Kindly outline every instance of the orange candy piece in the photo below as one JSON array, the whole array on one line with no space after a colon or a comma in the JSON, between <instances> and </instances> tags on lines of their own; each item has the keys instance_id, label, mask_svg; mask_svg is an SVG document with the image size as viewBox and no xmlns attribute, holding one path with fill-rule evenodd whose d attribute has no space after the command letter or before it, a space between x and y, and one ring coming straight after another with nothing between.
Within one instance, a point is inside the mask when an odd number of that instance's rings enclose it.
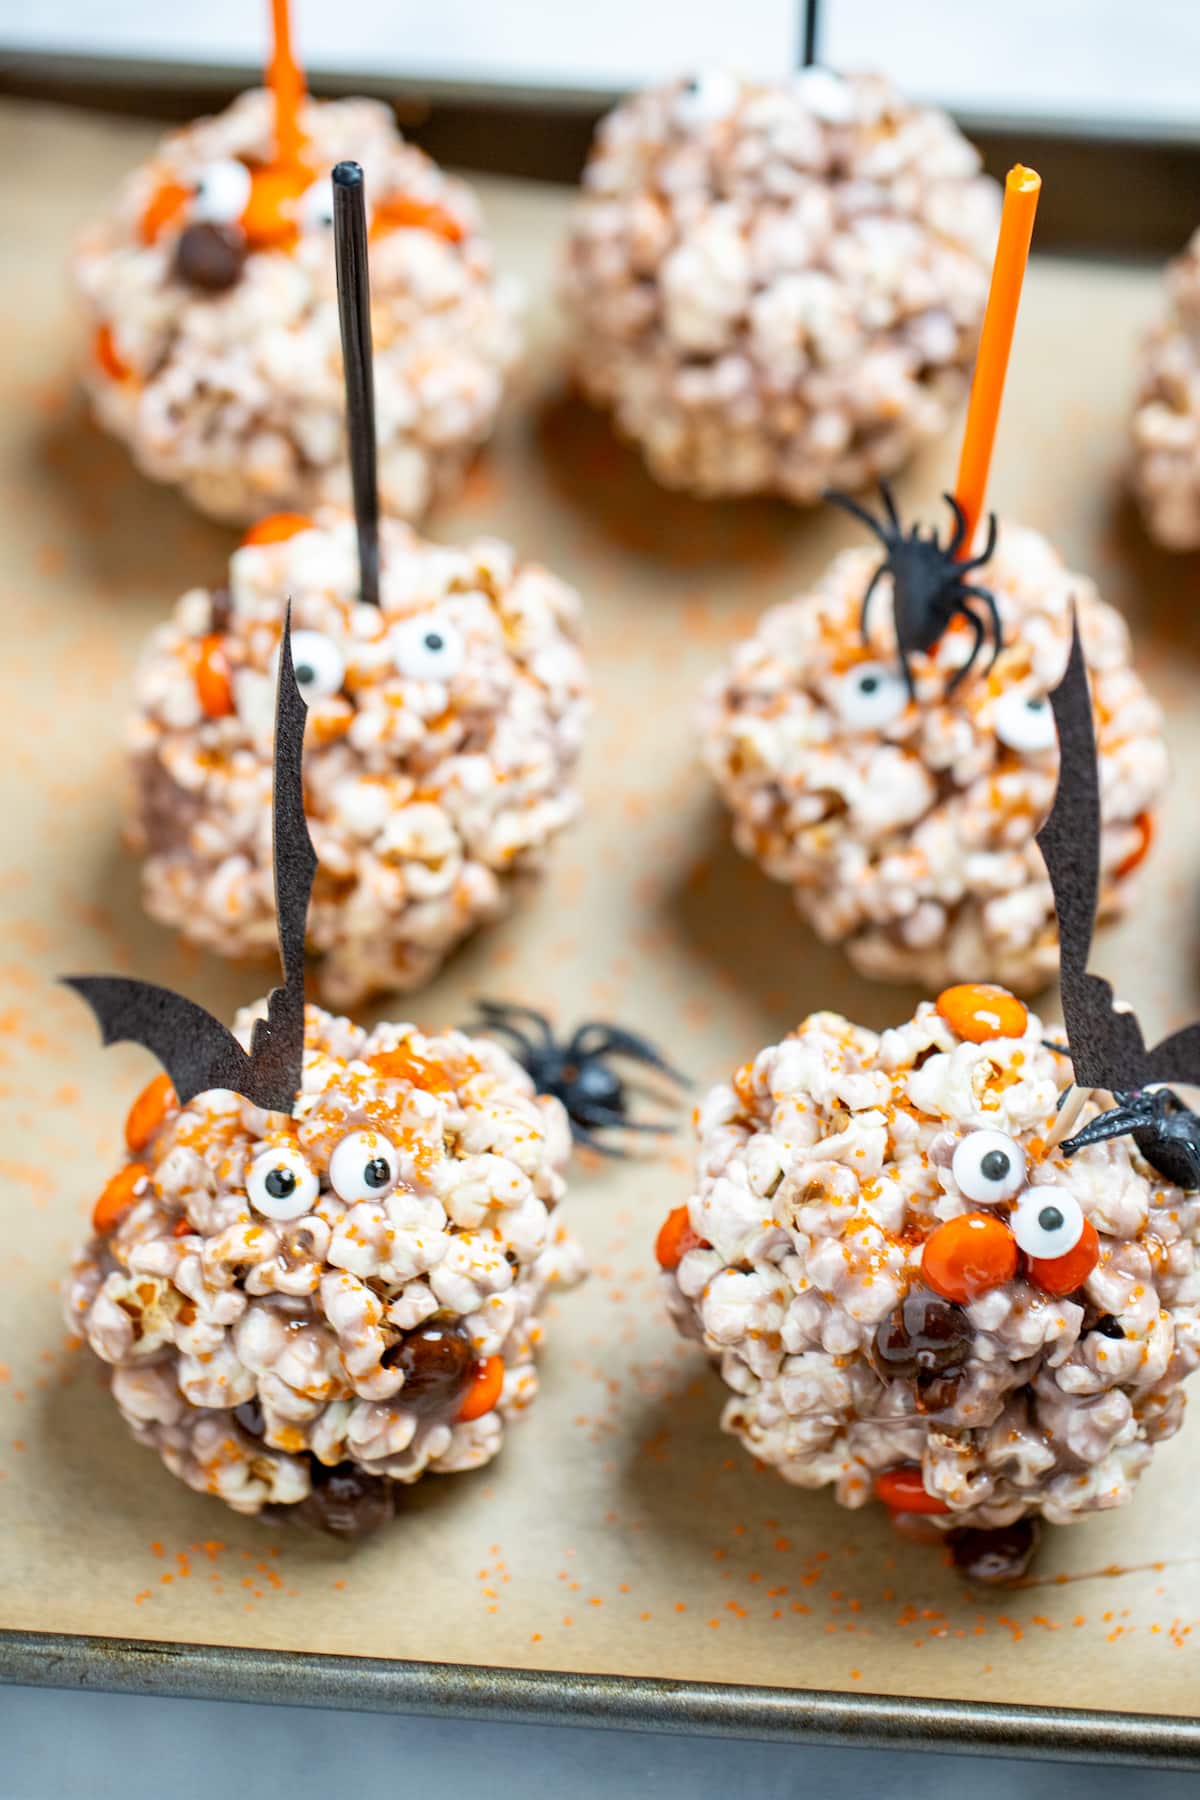
<instances>
[{"instance_id":1,"label":"orange candy piece","mask_svg":"<svg viewBox=\"0 0 1200 1800\"><path fill-rule=\"evenodd\" d=\"M925 1242L921 1266L924 1281L944 1298L963 1304L1013 1278L1018 1264L1018 1246L1010 1229L998 1217L973 1211L940 1224Z\"/></svg>"},{"instance_id":2,"label":"orange candy piece","mask_svg":"<svg viewBox=\"0 0 1200 1800\"><path fill-rule=\"evenodd\" d=\"M489 1356L477 1364L471 1383L464 1396L457 1413L457 1422L466 1422L482 1416L492 1410L499 1399L503 1384L505 1369L504 1359L499 1356Z\"/></svg>"},{"instance_id":3,"label":"orange candy piece","mask_svg":"<svg viewBox=\"0 0 1200 1800\"><path fill-rule=\"evenodd\" d=\"M112 381L122 382L129 378L131 370L116 350L113 333L110 326L106 323L100 325L96 330L93 338L92 349L94 361Z\"/></svg>"},{"instance_id":4,"label":"orange candy piece","mask_svg":"<svg viewBox=\"0 0 1200 1800\"><path fill-rule=\"evenodd\" d=\"M454 215L436 202L426 201L404 195L393 195L382 201L375 211L370 228L370 236L379 236L395 229L424 229L453 243L460 243L466 235L464 226Z\"/></svg>"},{"instance_id":5,"label":"orange candy piece","mask_svg":"<svg viewBox=\"0 0 1200 1800\"><path fill-rule=\"evenodd\" d=\"M166 1115L178 1105L175 1091L168 1075L163 1073L151 1080L134 1101L125 1122L125 1140L130 1151L135 1153L145 1148L157 1131Z\"/></svg>"},{"instance_id":6,"label":"orange candy piece","mask_svg":"<svg viewBox=\"0 0 1200 1800\"><path fill-rule=\"evenodd\" d=\"M688 1206L680 1205L672 1210L667 1216L657 1235L654 1254L663 1270L672 1271L677 1268L683 1257L688 1251L699 1246L703 1241L694 1230L690 1222Z\"/></svg>"},{"instance_id":7,"label":"orange candy piece","mask_svg":"<svg viewBox=\"0 0 1200 1800\"><path fill-rule=\"evenodd\" d=\"M285 541L302 532L313 529L313 521L310 516L291 512L280 512L263 518L249 528L242 539L242 547L265 545Z\"/></svg>"},{"instance_id":8,"label":"orange candy piece","mask_svg":"<svg viewBox=\"0 0 1200 1800\"><path fill-rule=\"evenodd\" d=\"M996 985L967 983L953 986L941 991L936 1002L936 1010L962 1040L976 1043L1002 1038L1022 1037L1026 1028L1028 1013L1023 1003L1005 989Z\"/></svg>"},{"instance_id":9,"label":"orange candy piece","mask_svg":"<svg viewBox=\"0 0 1200 1800\"><path fill-rule=\"evenodd\" d=\"M1080 1239L1072 1250L1057 1258L1026 1257L1029 1279L1045 1292L1057 1297L1064 1297L1075 1292L1089 1276L1099 1260L1100 1250L1098 1234L1091 1221L1085 1218Z\"/></svg>"},{"instance_id":10,"label":"orange candy piece","mask_svg":"<svg viewBox=\"0 0 1200 1800\"><path fill-rule=\"evenodd\" d=\"M111 1232L139 1198L150 1173L142 1163L130 1162L109 1181L94 1206L92 1220L94 1230L101 1234Z\"/></svg>"},{"instance_id":11,"label":"orange candy piece","mask_svg":"<svg viewBox=\"0 0 1200 1800\"><path fill-rule=\"evenodd\" d=\"M876 1477L874 1485L876 1497L894 1511L923 1514L943 1514L949 1511L946 1502L925 1490L920 1465L907 1464L882 1472Z\"/></svg>"},{"instance_id":12,"label":"orange candy piece","mask_svg":"<svg viewBox=\"0 0 1200 1800\"><path fill-rule=\"evenodd\" d=\"M1139 832L1140 840L1137 846L1114 869L1114 879L1120 879L1132 873L1145 858L1151 846L1154 835L1154 815L1148 811L1143 811L1134 822L1135 829Z\"/></svg>"},{"instance_id":13,"label":"orange candy piece","mask_svg":"<svg viewBox=\"0 0 1200 1800\"><path fill-rule=\"evenodd\" d=\"M208 718L218 718L232 714L235 710L231 678L223 639L220 634L210 634L202 639L195 656L194 679L201 706Z\"/></svg>"},{"instance_id":14,"label":"orange candy piece","mask_svg":"<svg viewBox=\"0 0 1200 1800\"><path fill-rule=\"evenodd\" d=\"M289 249L300 235L294 204L312 183L312 172L298 163L255 166L251 170L251 192L241 218L241 224L251 249Z\"/></svg>"},{"instance_id":15,"label":"orange candy piece","mask_svg":"<svg viewBox=\"0 0 1200 1800\"><path fill-rule=\"evenodd\" d=\"M139 233L143 243L148 245L154 243L164 230L178 221L192 198L192 189L168 178L162 182L152 195L139 221Z\"/></svg>"}]
</instances>

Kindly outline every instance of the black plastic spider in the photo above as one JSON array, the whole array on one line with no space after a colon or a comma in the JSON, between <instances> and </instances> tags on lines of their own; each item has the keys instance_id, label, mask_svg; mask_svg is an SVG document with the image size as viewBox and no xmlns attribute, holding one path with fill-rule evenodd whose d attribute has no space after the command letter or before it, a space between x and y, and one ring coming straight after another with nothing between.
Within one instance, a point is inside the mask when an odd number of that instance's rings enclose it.
<instances>
[{"instance_id":1,"label":"black plastic spider","mask_svg":"<svg viewBox=\"0 0 1200 1800\"><path fill-rule=\"evenodd\" d=\"M619 1027L599 1022L582 1023L565 1043L557 1040L546 1016L527 1006L483 1000L477 1002L481 1017L466 1028L499 1034L509 1039L517 1061L529 1072L539 1092L558 1097L567 1111L574 1140L608 1156L624 1156L627 1152L594 1136L598 1130L614 1129L655 1134L670 1134L676 1127L669 1122L632 1120L628 1115L629 1095L623 1078L605 1059L618 1055L653 1069L684 1089L691 1084L644 1039Z\"/></svg>"},{"instance_id":2,"label":"black plastic spider","mask_svg":"<svg viewBox=\"0 0 1200 1800\"><path fill-rule=\"evenodd\" d=\"M881 521L848 494L830 490L825 497L864 523L880 540L888 554L872 576L863 600L860 621L864 641L868 636L868 612L876 586L884 574L892 575L895 629L901 665L910 697L917 698L908 658L914 651L929 652L955 617L963 617L974 630L974 642L969 657L948 681L947 694L952 693L966 676L982 649L989 625L992 638L991 668L1002 646L1002 627L994 597L987 589L966 582L964 576L989 561L995 549L997 530L995 514L989 515L987 542L980 556L957 560L968 527L961 507L950 493L943 496L954 515L955 527L949 543L940 545L935 527L923 536L917 524L906 535L888 482L879 481L887 521ZM986 621L972 608L972 600L986 608Z\"/></svg>"}]
</instances>

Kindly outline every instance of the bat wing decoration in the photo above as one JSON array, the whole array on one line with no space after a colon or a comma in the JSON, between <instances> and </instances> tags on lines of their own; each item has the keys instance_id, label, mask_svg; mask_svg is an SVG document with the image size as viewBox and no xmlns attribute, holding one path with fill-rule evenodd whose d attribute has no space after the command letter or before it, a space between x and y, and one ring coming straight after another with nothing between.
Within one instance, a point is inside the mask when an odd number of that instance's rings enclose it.
<instances>
[{"instance_id":1,"label":"bat wing decoration","mask_svg":"<svg viewBox=\"0 0 1200 1800\"><path fill-rule=\"evenodd\" d=\"M307 912L317 861L308 831L303 802L302 759L307 707L295 679L291 649L289 602L280 643L274 749L273 848L275 894L284 985L269 994L266 1018L254 1022L250 1052L245 1051L227 1027L196 1003L168 989L133 978L74 976L64 978L97 1015L104 1045L126 1040L143 1045L157 1057L170 1077L181 1105L213 1087L232 1090L266 1110L291 1114L301 1086L305 1019L304 967Z\"/></svg>"},{"instance_id":2,"label":"bat wing decoration","mask_svg":"<svg viewBox=\"0 0 1200 1800\"><path fill-rule=\"evenodd\" d=\"M1109 982L1087 971L1100 887L1100 805L1098 764L1088 680L1075 619L1069 658L1062 680L1049 696L1058 732L1060 763L1054 804L1037 837L1052 887L1059 929L1061 998L1069 1051L1077 1086L1110 1091L1118 1103L1062 1145L1068 1154L1086 1144L1130 1132L1156 1169L1189 1188L1200 1186L1200 1121L1173 1094L1143 1091L1170 1082L1200 1087L1200 1023L1185 1027L1148 1050L1136 1015L1115 1005Z\"/></svg>"}]
</instances>

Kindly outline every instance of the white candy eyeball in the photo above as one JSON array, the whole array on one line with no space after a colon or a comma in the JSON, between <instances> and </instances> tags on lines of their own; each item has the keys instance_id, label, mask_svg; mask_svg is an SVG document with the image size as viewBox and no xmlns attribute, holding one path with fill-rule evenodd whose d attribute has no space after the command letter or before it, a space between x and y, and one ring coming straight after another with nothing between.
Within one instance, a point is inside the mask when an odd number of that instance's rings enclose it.
<instances>
[{"instance_id":1,"label":"white candy eyeball","mask_svg":"<svg viewBox=\"0 0 1200 1800\"><path fill-rule=\"evenodd\" d=\"M956 1184L965 1197L975 1202L995 1204L1012 1198L1024 1184L1027 1158L1020 1146L1005 1134L989 1129L981 1129L970 1133L959 1142L953 1154L951 1169Z\"/></svg>"},{"instance_id":2,"label":"white candy eyeball","mask_svg":"<svg viewBox=\"0 0 1200 1800\"><path fill-rule=\"evenodd\" d=\"M250 198L251 176L245 164L233 159L226 159L211 163L202 170L195 184L195 191L189 214L193 220L220 223L234 223L240 219Z\"/></svg>"},{"instance_id":3,"label":"white candy eyeball","mask_svg":"<svg viewBox=\"0 0 1200 1800\"><path fill-rule=\"evenodd\" d=\"M296 1219L310 1212L319 1195L319 1182L298 1148L285 1145L264 1151L255 1158L246 1176L246 1191L251 1204L256 1211L273 1220L284 1221Z\"/></svg>"},{"instance_id":4,"label":"white candy eyeball","mask_svg":"<svg viewBox=\"0 0 1200 1800\"><path fill-rule=\"evenodd\" d=\"M1051 748L1056 740L1056 728L1052 709L1047 697L1022 689L1013 689L1002 695L996 703L993 717L996 736L1008 747L1021 752L1039 752Z\"/></svg>"},{"instance_id":5,"label":"white candy eyeball","mask_svg":"<svg viewBox=\"0 0 1200 1800\"><path fill-rule=\"evenodd\" d=\"M1084 1216L1078 1202L1063 1188L1049 1185L1028 1188L1009 1217L1009 1224L1018 1245L1028 1256L1039 1259L1052 1259L1062 1257L1075 1248L1083 1234Z\"/></svg>"},{"instance_id":6,"label":"white candy eyeball","mask_svg":"<svg viewBox=\"0 0 1200 1800\"><path fill-rule=\"evenodd\" d=\"M699 73L685 83L676 96L673 105L673 117L677 123L686 127L703 126L714 123L728 116L737 105L741 92L741 85L736 76L725 70L715 69Z\"/></svg>"},{"instance_id":7,"label":"white candy eyeball","mask_svg":"<svg viewBox=\"0 0 1200 1800\"><path fill-rule=\"evenodd\" d=\"M454 623L440 614L426 613L399 622L390 633L395 664L401 674L415 680L449 681L459 672L465 656L465 644L462 634Z\"/></svg>"},{"instance_id":8,"label":"white candy eyeball","mask_svg":"<svg viewBox=\"0 0 1200 1800\"><path fill-rule=\"evenodd\" d=\"M293 630L291 638L292 657L297 684L307 703L333 696L340 691L345 675L345 659L337 644L323 633L311 630Z\"/></svg>"},{"instance_id":9,"label":"white candy eyeball","mask_svg":"<svg viewBox=\"0 0 1200 1800\"><path fill-rule=\"evenodd\" d=\"M855 666L839 679L835 689L834 704L843 724L852 729L881 729L902 715L908 703L908 692L902 677L883 663L865 662Z\"/></svg>"},{"instance_id":10,"label":"white candy eyeball","mask_svg":"<svg viewBox=\"0 0 1200 1800\"><path fill-rule=\"evenodd\" d=\"M298 219L302 229L315 232L332 229L334 218L333 190L331 177L327 174L312 184L298 200Z\"/></svg>"},{"instance_id":11,"label":"white candy eyeball","mask_svg":"<svg viewBox=\"0 0 1200 1800\"><path fill-rule=\"evenodd\" d=\"M386 1137L375 1131L366 1130L353 1133L340 1141L333 1151L329 1165L329 1180L336 1194L348 1203L383 1197L395 1184L399 1170L399 1160L395 1147Z\"/></svg>"}]
</instances>

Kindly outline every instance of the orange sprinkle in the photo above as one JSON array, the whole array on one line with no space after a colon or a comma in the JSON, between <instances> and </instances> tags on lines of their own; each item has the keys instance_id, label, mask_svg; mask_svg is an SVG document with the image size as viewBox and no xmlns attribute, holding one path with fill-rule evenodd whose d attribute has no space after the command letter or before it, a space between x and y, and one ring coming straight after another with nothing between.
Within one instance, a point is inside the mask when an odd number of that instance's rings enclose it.
<instances>
[{"instance_id":1,"label":"orange sprinkle","mask_svg":"<svg viewBox=\"0 0 1200 1800\"><path fill-rule=\"evenodd\" d=\"M281 512L264 517L248 529L241 540L242 547L264 545L286 541L299 533L313 529L314 523L310 516L292 512Z\"/></svg>"},{"instance_id":2,"label":"orange sprinkle","mask_svg":"<svg viewBox=\"0 0 1200 1800\"><path fill-rule=\"evenodd\" d=\"M132 371L116 350L113 333L108 323L101 323L94 333L92 347L94 361L112 381L122 382L129 378Z\"/></svg>"},{"instance_id":3,"label":"orange sprinkle","mask_svg":"<svg viewBox=\"0 0 1200 1800\"><path fill-rule=\"evenodd\" d=\"M459 1422L466 1422L482 1416L493 1409L499 1399L504 1380L505 1366L502 1356L489 1356L478 1363L471 1385L461 1402L457 1416Z\"/></svg>"},{"instance_id":4,"label":"orange sprinkle","mask_svg":"<svg viewBox=\"0 0 1200 1800\"><path fill-rule=\"evenodd\" d=\"M210 719L231 715L235 709L231 677L223 637L218 632L204 636L195 653L193 673L197 694L204 712Z\"/></svg>"},{"instance_id":5,"label":"orange sprinkle","mask_svg":"<svg viewBox=\"0 0 1200 1800\"><path fill-rule=\"evenodd\" d=\"M959 984L943 990L937 998L936 1009L960 1038L973 1043L980 1043L999 1038L1018 1038L1024 1035L1028 1017L1026 1006L1004 988L991 984Z\"/></svg>"},{"instance_id":6,"label":"orange sprinkle","mask_svg":"<svg viewBox=\"0 0 1200 1800\"><path fill-rule=\"evenodd\" d=\"M138 1096L131 1107L125 1123L125 1141L130 1151L135 1153L145 1148L157 1131L167 1113L179 1105L169 1075L162 1073L151 1080Z\"/></svg>"},{"instance_id":7,"label":"orange sprinkle","mask_svg":"<svg viewBox=\"0 0 1200 1800\"><path fill-rule=\"evenodd\" d=\"M423 229L454 243L460 243L466 235L463 224L448 210L435 202L425 201L406 195L393 195L384 199L376 209L371 224L371 237L382 235L395 229Z\"/></svg>"},{"instance_id":8,"label":"orange sprinkle","mask_svg":"<svg viewBox=\"0 0 1200 1800\"><path fill-rule=\"evenodd\" d=\"M924 1245L921 1268L924 1279L938 1293L949 1300L965 1303L1011 1279L1017 1270L1018 1256L1016 1241L1008 1227L999 1218L976 1212L955 1217L938 1226Z\"/></svg>"},{"instance_id":9,"label":"orange sprinkle","mask_svg":"<svg viewBox=\"0 0 1200 1800\"><path fill-rule=\"evenodd\" d=\"M154 243L165 229L177 222L192 197L192 189L171 179L166 179L156 188L142 214L139 224L139 234L143 243L148 245Z\"/></svg>"},{"instance_id":10,"label":"orange sprinkle","mask_svg":"<svg viewBox=\"0 0 1200 1800\"><path fill-rule=\"evenodd\" d=\"M138 1199L148 1179L148 1170L140 1162L130 1162L108 1182L94 1206L92 1216L93 1229L100 1234L111 1232Z\"/></svg>"},{"instance_id":11,"label":"orange sprinkle","mask_svg":"<svg viewBox=\"0 0 1200 1800\"><path fill-rule=\"evenodd\" d=\"M690 1224L688 1205L681 1205L671 1210L656 1236L655 1254L660 1266L666 1270L675 1270L685 1254L703 1242Z\"/></svg>"},{"instance_id":12,"label":"orange sprinkle","mask_svg":"<svg viewBox=\"0 0 1200 1800\"><path fill-rule=\"evenodd\" d=\"M1057 1258L1027 1258L1028 1272L1031 1280L1044 1291L1058 1297L1063 1297L1076 1291L1088 1277L1099 1260L1099 1241L1097 1232L1090 1220L1085 1219L1079 1241L1070 1251Z\"/></svg>"},{"instance_id":13,"label":"orange sprinkle","mask_svg":"<svg viewBox=\"0 0 1200 1800\"><path fill-rule=\"evenodd\" d=\"M1138 831L1140 841L1114 870L1114 879L1120 879L1132 873L1142 862L1150 849L1153 840L1155 828L1154 815L1148 811L1143 811L1134 822L1134 828Z\"/></svg>"}]
</instances>

